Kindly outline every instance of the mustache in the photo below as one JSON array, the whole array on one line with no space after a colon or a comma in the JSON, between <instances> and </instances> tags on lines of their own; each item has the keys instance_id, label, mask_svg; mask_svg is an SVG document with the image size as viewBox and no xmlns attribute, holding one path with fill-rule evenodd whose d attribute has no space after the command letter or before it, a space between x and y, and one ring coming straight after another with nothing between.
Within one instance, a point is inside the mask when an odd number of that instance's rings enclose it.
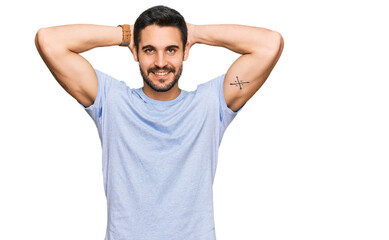
<instances>
[{"instance_id":1,"label":"mustache","mask_svg":"<svg viewBox=\"0 0 389 240\"><path fill-rule=\"evenodd\" d=\"M161 68L160 67L156 67L150 68L147 70L147 73L150 74L151 72L155 72L163 70L164 71L168 71L174 73L176 72L176 69L174 67L170 67L166 66Z\"/></svg>"}]
</instances>

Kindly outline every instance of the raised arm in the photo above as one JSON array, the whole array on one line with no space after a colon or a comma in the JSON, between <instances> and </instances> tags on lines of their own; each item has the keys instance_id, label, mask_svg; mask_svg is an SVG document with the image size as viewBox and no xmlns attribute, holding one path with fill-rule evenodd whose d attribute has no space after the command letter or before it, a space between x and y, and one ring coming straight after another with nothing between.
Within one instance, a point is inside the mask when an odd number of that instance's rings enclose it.
<instances>
[{"instance_id":1,"label":"raised arm","mask_svg":"<svg viewBox=\"0 0 389 240\"><path fill-rule=\"evenodd\" d=\"M191 46L196 43L225 47L241 55L231 66L227 72L225 77L223 90L226 103L231 110L236 111L240 108L251 98L267 79L278 60L283 50L283 38L279 33L265 28L244 26L240 25L196 25L188 24L189 40Z\"/></svg>"},{"instance_id":2,"label":"raised arm","mask_svg":"<svg viewBox=\"0 0 389 240\"><path fill-rule=\"evenodd\" d=\"M53 75L58 82L69 94L86 107L92 105L97 94L98 86L97 78L94 70L90 63L79 54L93 48L106 46L119 45L122 40L122 31L121 27L102 26L96 25L80 24L72 25L58 26L40 29L36 34L35 43L39 53Z\"/></svg>"}]
</instances>

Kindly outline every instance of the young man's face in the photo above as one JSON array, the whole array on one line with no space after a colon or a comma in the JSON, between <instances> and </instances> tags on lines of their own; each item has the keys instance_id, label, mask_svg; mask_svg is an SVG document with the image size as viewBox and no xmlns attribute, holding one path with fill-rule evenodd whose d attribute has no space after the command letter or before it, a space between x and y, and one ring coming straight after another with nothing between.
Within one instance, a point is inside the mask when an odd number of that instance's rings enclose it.
<instances>
[{"instance_id":1,"label":"young man's face","mask_svg":"<svg viewBox=\"0 0 389 240\"><path fill-rule=\"evenodd\" d=\"M189 49L186 48L184 53L183 48L183 44L180 30L176 27L162 27L155 25L151 25L140 31L140 40L137 55L135 58L139 63L142 77L148 86L155 91L162 92L168 91L174 87L178 87L176 84L181 74L183 62L187 58Z\"/></svg>"}]
</instances>

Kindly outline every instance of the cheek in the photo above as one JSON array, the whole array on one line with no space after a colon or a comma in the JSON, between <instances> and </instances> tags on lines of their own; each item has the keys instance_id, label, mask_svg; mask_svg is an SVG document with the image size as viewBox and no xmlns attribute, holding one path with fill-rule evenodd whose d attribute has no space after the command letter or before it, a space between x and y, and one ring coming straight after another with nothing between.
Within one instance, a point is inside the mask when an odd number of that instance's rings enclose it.
<instances>
[{"instance_id":1,"label":"cheek","mask_svg":"<svg viewBox=\"0 0 389 240\"><path fill-rule=\"evenodd\" d=\"M171 65L172 65L177 68L182 65L183 61L182 56L180 57L176 57L172 59L169 61Z\"/></svg>"},{"instance_id":2,"label":"cheek","mask_svg":"<svg viewBox=\"0 0 389 240\"><path fill-rule=\"evenodd\" d=\"M140 58L139 61L139 65L140 65L142 69L147 70L149 68L154 66L153 62L148 59L142 58Z\"/></svg>"}]
</instances>

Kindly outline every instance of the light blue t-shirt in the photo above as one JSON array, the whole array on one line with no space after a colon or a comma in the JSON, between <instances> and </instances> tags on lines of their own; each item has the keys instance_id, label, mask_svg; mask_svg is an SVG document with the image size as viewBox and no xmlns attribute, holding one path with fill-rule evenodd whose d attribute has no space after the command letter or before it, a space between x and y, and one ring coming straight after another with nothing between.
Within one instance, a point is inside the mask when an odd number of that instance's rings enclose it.
<instances>
[{"instance_id":1,"label":"light blue t-shirt","mask_svg":"<svg viewBox=\"0 0 389 240\"><path fill-rule=\"evenodd\" d=\"M223 94L224 75L199 85L196 90L190 92L182 90L176 99L169 101L159 101L147 97L141 88L136 89L128 87L125 83L95 69L98 79L98 91L94 104L86 108L80 103L96 124L101 142L102 150L102 166L108 211L108 220L105 240L215 240L213 197L213 184L217 163L219 146L224 132L237 113L227 107Z\"/></svg>"}]
</instances>

